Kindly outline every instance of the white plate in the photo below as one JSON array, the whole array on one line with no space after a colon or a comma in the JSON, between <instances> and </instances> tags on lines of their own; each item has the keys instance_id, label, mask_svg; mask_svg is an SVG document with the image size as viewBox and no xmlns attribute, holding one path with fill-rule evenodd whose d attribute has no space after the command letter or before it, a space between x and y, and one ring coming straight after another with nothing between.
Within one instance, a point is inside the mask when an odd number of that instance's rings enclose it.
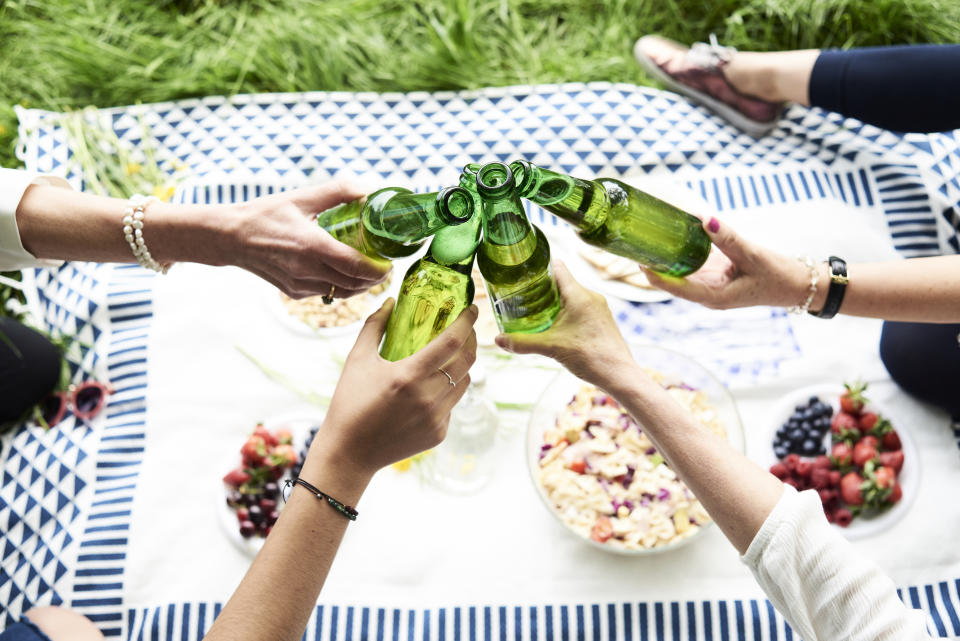
<instances>
[{"instance_id":1,"label":"white plate","mask_svg":"<svg viewBox=\"0 0 960 641\"><path fill-rule=\"evenodd\" d=\"M847 528L832 525L849 539L854 540L876 535L888 529L908 512L920 485L920 470L918 454L905 422L899 419L895 408L871 401L865 408L888 419L899 434L904 455L904 465L897 477L903 493L900 501L890 508L874 516L857 516ZM799 389L780 398L771 414L762 463L768 468L779 460L774 455L772 445L776 432L790 416L797 405L805 404L810 396L816 396L833 407L835 414L839 407L839 398L844 390L842 383L823 383ZM829 430L823 439L828 453L831 447L831 438Z\"/></svg>"},{"instance_id":2,"label":"white plate","mask_svg":"<svg viewBox=\"0 0 960 641\"><path fill-rule=\"evenodd\" d=\"M265 539L256 535L246 540L239 534L239 523L234 509L227 505L226 498L229 488L221 482L222 491L218 496L218 511L220 524L225 535L239 550L254 557L262 547ZM293 444L299 456L311 427L322 424L325 415L321 412L309 415L300 414L285 415L263 421L264 426L272 431L280 427L288 427L293 434ZM243 445L244 440L238 440L236 447L231 455L224 460L218 479L241 464L240 449ZM283 503L282 496L278 502L278 511L282 511ZM282 478L278 483L283 494ZM249 429L251 433L256 424Z\"/></svg>"},{"instance_id":3,"label":"white plate","mask_svg":"<svg viewBox=\"0 0 960 641\"><path fill-rule=\"evenodd\" d=\"M527 433L527 462L532 484L545 507L561 526L585 543L609 553L632 556L652 555L673 550L699 538L712 522L702 526L697 533L676 543L652 548L636 549L622 549L594 541L577 533L557 512L538 479L540 449L545 431L555 425L558 415L583 383L567 371L562 371L552 380L533 409ZM729 443L740 452L744 452L744 436L742 423L734 399L720 381L704 367L686 355L654 346L632 345L631 350L638 362L649 368L660 372L669 378L678 379L690 386L704 391L726 428Z\"/></svg>"}]
</instances>

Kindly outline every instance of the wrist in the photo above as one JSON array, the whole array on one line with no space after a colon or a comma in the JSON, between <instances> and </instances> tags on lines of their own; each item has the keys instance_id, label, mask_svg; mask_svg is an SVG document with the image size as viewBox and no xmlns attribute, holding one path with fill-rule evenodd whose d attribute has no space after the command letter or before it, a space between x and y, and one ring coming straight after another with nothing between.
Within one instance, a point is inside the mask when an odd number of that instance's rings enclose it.
<instances>
[{"instance_id":1,"label":"wrist","mask_svg":"<svg viewBox=\"0 0 960 641\"><path fill-rule=\"evenodd\" d=\"M830 274L829 265L825 262L821 262L816 264L817 276L817 282L816 293L809 307L810 312L817 312L823 309L828 293L830 285Z\"/></svg>"},{"instance_id":2,"label":"wrist","mask_svg":"<svg viewBox=\"0 0 960 641\"><path fill-rule=\"evenodd\" d=\"M146 225L151 253L160 263L191 262L217 266L233 264L236 258L238 218L230 207L217 205L181 205L162 202L153 202L146 209Z\"/></svg>"},{"instance_id":3,"label":"wrist","mask_svg":"<svg viewBox=\"0 0 960 641\"><path fill-rule=\"evenodd\" d=\"M354 506L369 483L375 471L356 465L342 450L316 441L309 450L301 468L300 477L338 500Z\"/></svg>"}]
</instances>

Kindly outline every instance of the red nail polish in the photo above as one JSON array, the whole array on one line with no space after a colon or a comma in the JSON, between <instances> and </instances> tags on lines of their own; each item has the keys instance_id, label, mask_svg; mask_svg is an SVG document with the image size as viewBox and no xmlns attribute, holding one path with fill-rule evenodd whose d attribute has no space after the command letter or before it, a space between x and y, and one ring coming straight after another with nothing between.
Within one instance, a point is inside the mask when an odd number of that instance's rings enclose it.
<instances>
[{"instance_id":1,"label":"red nail polish","mask_svg":"<svg viewBox=\"0 0 960 641\"><path fill-rule=\"evenodd\" d=\"M717 233L719 231L720 225L719 221L715 217L711 217L709 221L707 226L709 231L713 233Z\"/></svg>"}]
</instances>

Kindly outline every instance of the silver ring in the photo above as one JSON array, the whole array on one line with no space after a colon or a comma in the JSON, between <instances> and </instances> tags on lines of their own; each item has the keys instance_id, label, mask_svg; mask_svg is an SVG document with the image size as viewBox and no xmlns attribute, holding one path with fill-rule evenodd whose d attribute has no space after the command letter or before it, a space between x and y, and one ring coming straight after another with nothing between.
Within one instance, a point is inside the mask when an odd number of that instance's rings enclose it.
<instances>
[{"instance_id":1,"label":"silver ring","mask_svg":"<svg viewBox=\"0 0 960 641\"><path fill-rule=\"evenodd\" d=\"M329 294L322 296L322 302L328 305L334 303L334 297L333 299L335 289L335 285L331 285L331 288Z\"/></svg>"},{"instance_id":2,"label":"silver ring","mask_svg":"<svg viewBox=\"0 0 960 641\"><path fill-rule=\"evenodd\" d=\"M449 382L450 386L455 387L456 383L450 374L442 368L437 368L438 371L446 376Z\"/></svg>"}]
</instances>

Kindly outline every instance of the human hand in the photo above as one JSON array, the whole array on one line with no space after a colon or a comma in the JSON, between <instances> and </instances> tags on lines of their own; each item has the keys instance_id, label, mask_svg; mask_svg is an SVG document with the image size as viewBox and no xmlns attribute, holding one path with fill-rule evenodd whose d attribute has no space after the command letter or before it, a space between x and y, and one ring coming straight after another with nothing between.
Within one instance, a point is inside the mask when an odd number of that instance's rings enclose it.
<instances>
[{"instance_id":1,"label":"human hand","mask_svg":"<svg viewBox=\"0 0 960 641\"><path fill-rule=\"evenodd\" d=\"M554 265L554 272L562 302L562 308L552 326L545 331L533 334L499 334L495 340L497 345L510 352L521 354L534 353L544 355L554 359L576 376L603 388L607 387L610 376L615 377L634 364L632 355L602 295L584 288L576 282L564 264L558 261Z\"/></svg>"},{"instance_id":2,"label":"human hand","mask_svg":"<svg viewBox=\"0 0 960 641\"><path fill-rule=\"evenodd\" d=\"M334 297L346 298L365 291L385 279L390 269L390 263L374 260L335 239L315 222L315 214L336 205L363 197L364 193L343 181L331 181L323 184L275 194L240 204L233 228L234 248L225 262L239 266L269 281L289 296L296 298L333 292Z\"/></svg>"},{"instance_id":3,"label":"human hand","mask_svg":"<svg viewBox=\"0 0 960 641\"><path fill-rule=\"evenodd\" d=\"M468 372L476 357L477 340L473 327L479 313L475 304L463 311L455 322L418 352L397 362L390 362L379 356L378 350L393 304L392 298L368 318L346 362L325 419L322 433L313 441L341 462L348 461L352 467L370 474L384 466L435 446L444 439L451 409L466 391L470 381ZM453 379L453 386L441 368Z\"/></svg>"},{"instance_id":4,"label":"human hand","mask_svg":"<svg viewBox=\"0 0 960 641\"><path fill-rule=\"evenodd\" d=\"M713 309L724 309L762 305L787 307L799 304L806 298L810 284L810 269L801 262L745 240L729 226L721 223L715 218L710 218L703 226L715 246L704 265L696 272L684 278L672 277L644 269L650 283L676 296L696 302Z\"/></svg>"}]
</instances>

